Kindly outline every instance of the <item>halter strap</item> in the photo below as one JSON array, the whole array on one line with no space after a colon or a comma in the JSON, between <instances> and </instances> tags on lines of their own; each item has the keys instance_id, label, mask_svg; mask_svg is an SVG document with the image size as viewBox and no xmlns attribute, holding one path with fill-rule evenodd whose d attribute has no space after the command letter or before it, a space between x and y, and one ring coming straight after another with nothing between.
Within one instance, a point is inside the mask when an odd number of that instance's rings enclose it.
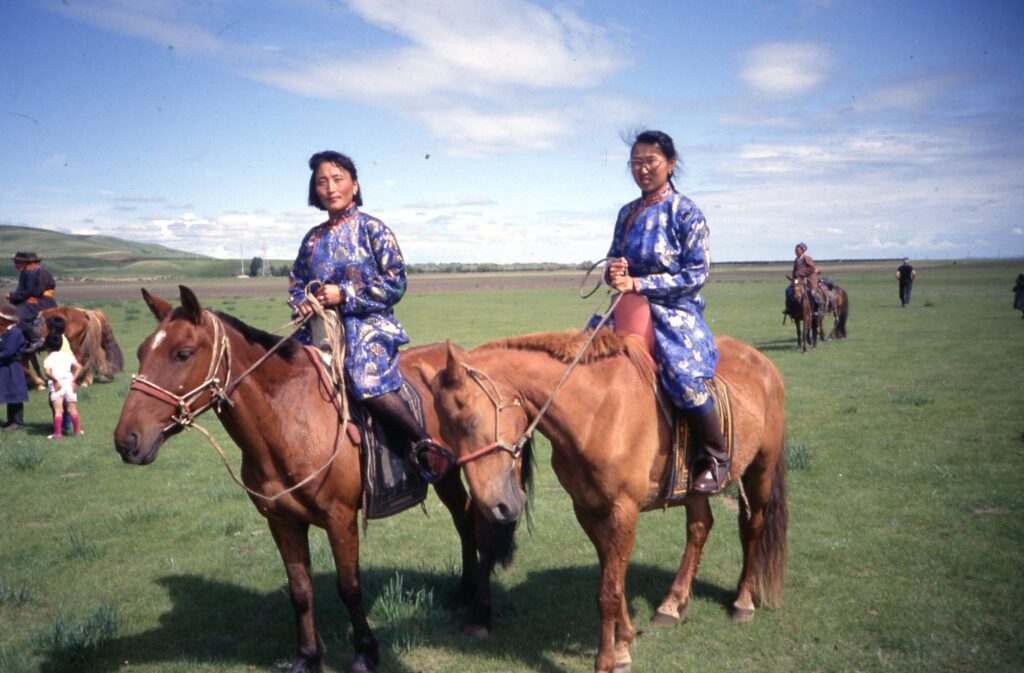
<instances>
[{"instance_id":1,"label":"halter strap","mask_svg":"<svg viewBox=\"0 0 1024 673\"><path fill-rule=\"evenodd\" d=\"M462 465L499 450L506 451L516 460L521 456L523 446L529 441L538 425L551 406L555 397L573 370L580 362L601 328L607 323L623 295L619 293L612 301L609 307L569 365L533 420L512 445L502 441L500 437L500 412L508 408L522 406L517 398L510 404L503 403L497 384L488 374L465 363L462 366L490 400L495 408L495 441L460 458L456 461L458 465ZM483 381L488 382L489 387L484 385Z\"/></svg>"}]
</instances>

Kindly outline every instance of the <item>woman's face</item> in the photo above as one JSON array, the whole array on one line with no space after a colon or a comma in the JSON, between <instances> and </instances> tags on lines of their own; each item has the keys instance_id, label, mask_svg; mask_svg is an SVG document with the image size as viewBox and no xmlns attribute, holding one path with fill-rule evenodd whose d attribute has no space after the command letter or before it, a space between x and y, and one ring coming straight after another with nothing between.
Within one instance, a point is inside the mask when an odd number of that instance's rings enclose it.
<instances>
[{"instance_id":1,"label":"woman's face","mask_svg":"<svg viewBox=\"0 0 1024 673\"><path fill-rule=\"evenodd\" d=\"M318 166L314 174L316 192L322 206L333 216L343 213L351 204L358 190L358 183L352 180L351 175L344 169L326 160Z\"/></svg>"},{"instance_id":2,"label":"woman's face","mask_svg":"<svg viewBox=\"0 0 1024 673\"><path fill-rule=\"evenodd\" d=\"M675 161L668 161L657 144L637 142L632 149L630 159L630 169L634 180L644 195L656 193L664 187L673 171L675 166Z\"/></svg>"}]
</instances>

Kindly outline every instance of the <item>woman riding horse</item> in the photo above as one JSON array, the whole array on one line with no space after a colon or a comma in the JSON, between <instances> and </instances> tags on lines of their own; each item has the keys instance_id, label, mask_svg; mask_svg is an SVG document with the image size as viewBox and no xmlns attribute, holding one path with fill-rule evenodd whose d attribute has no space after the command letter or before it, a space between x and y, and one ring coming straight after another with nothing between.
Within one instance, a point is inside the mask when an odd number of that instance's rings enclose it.
<instances>
[{"instance_id":1,"label":"woman riding horse","mask_svg":"<svg viewBox=\"0 0 1024 673\"><path fill-rule=\"evenodd\" d=\"M308 162L311 170L308 192L308 204L328 212L329 219L309 231L303 239L290 274L289 303L301 317L315 312L306 296L307 288L315 288L316 300L332 314L340 314L345 342L344 368L347 382L355 396L375 417L404 434L417 454L426 448L425 476L430 480L438 478L452 466L444 458L446 451L432 440L417 423L412 412L398 392L402 382L398 348L410 340L394 316L393 308L406 292L406 274L404 260L394 234L382 221L359 210L363 200L356 167L350 157L333 151L315 153ZM310 331L303 331L299 337L306 343L312 342Z\"/></svg>"},{"instance_id":2,"label":"woman riding horse","mask_svg":"<svg viewBox=\"0 0 1024 673\"><path fill-rule=\"evenodd\" d=\"M661 131L645 131L635 136L628 164L635 182L642 192L641 197L620 208L609 253L608 280L615 289L625 294L639 294L649 302L654 329L654 357L659 366L659 378L663 388L675 406L685 411L697 441L696 474L692 487L695 492L709 494L719 491L728 477L730 461L720 427L719 416L705 386L705 381L713 377L719 355L713 337L703 319L704 298L698 293L706 281L709 269L708 228L703 214L691 200L677 192L672 180L677 164L677 154L672 138Z\"/></svg>"}]
</instances>

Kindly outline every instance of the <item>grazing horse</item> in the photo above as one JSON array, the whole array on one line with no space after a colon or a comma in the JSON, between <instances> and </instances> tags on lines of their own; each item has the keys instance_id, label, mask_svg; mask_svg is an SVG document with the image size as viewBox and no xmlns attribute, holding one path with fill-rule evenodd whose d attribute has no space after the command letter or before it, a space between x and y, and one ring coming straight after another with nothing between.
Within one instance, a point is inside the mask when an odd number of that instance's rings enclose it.
<instances>
[{"instance_id":1,"label":"grazing horse","mask_svg":"<svg viewBox=\"0 0 1024 673\"><path fill-rule=\"evenodd\" d=\"M805 279L786 276L790 279L792 291L787 298L785 316L790 316L796 328L797 349L806 352L809 343L812 348L816 348L819 332L824 340L821 325L822 321L820 316L814 312L813 302L810 295L812 290L808 287Z\"/></svg>"},{"instance_id":2,"label":"grazing horse","mask_svg":"<svg viewBox=\"0 0 1024 673\"><path fill-rule=\"evenodd\" d=\"M45 310L41 312L44 322L42 335L44 339L48 331L45 325L46 320L53 317L61 317L65 322L65 335L77 360L83 366L77 382L81 385L89 386L94 381L108 382L118 373L123 370L124 362L122 352L115 338L108 318L102 311L75 307L64 306ZM31 383L40 389L46 386L36 353L23 356L22 362L27 376Z\"/></svg>"},{"instance_id":3,"label":"grazing horse","mask_svg":"<svg viewBox=\"0 0 1024 673\"><path fill-rule=\"evenodd\" d=\"M495 341L462 354L452 350L431 385L442 434L459 458L476 506L492 520L509 523L519 516L524 498L514 478L520 442L534 426L552 442L552 468L573 502L576 517L597 550L601 576L596 598L601 625L595 670L599 673L628 669L632 661L628 650L635 636L624 589L626 570L635 540L638 513L661 509L668 504L663 489L669 464L672 427L657 400L654 373L641 341L602 329L555 397L550 396L586 337L579 333L543 333ZM732 401L735 447L730 477L742 481L739 523L744 562L731 615L740 622L754 617L755 592L761 604L770 607L781 604L786 556L787 505L785 500L784 415L784 384L776 367L756 349L728 337L716 340L721 355L716 374L728 383ZM686 546L678 572L654 619L655 623L675 623L685 611L703 547L714 522L707 496L690 494L683 501L687 514Z\"/></svg>"},{"instance_id":4,"label":"grazing horse","mask_svg":"<svg viewBox=\"0 0 1024 673\"><path fill-rule=\"evenodd\" d=\"M160 324L138 349L139 371L126 398L114 433L115 447L125 462L140 465L152 464L165 440L181 431L199 413L211 407L242 453L240 477L257 509L265 517L285 566L298 629L296 658L288 673L322 671L324 650L315 628L308 534L310 525L325 528L337 568L337 587L351 620L355 652L351 672L373 671L379 659L378 646L363 609L358 562L359 539L357 519L363 491L360 451L339 420L341 406L312 361L311 349L255 329L230 316L204 310L190 288L180 286L180 308L142 290L143 298ZM490 626L490 572L496 562L506 563L511 554L514 525L486 522L473 507L455 469L435 484L437 494L451 513L462 543L463 573L460 591L474 602L467 634L484 636ZM429 394L422 366L431 364L431 373L444 364L446 348L439 344L402 352L402 372L423 393ZM438 424L429 404L423 405L429 433L438 435Z\"/></svg>"}]
</instances>

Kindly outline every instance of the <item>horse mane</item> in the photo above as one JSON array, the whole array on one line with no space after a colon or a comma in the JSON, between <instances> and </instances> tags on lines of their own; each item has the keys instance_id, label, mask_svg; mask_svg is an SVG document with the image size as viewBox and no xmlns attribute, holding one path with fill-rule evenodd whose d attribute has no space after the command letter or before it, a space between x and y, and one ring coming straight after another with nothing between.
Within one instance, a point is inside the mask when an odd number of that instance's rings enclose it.
<instances>
[{"instance_id":1,"label":"horse mane","mask_svg":"<svg viewBox=\"0 0 1024 673\"><path fill-rule=\"evenodd\" d=\"M576 330L569 330L561 332L541 332L500 339L480 345L475 350L507 349L543 352L560 361L568 364L574 360L590 334ZM643 342L638 338L615 332L609 329L600 329L579 362L584 365L614 357L625 357L629 359L646 384L654 385L655 377L651 359Z\"/></svg>"},{"instance_id":2,"label":"horse mane","mask_svg":"<svg viewBox=\"0 0 1024 673\"><path fill-rule=\"evenodd\" d=\"M248 343L255 343L268 350L272 348L282 341L283 337L277 336L251 326L234 316L218 311L212 311L215 315L241 335ZM299 348L301 344L294 339L289 338L287 343L282 344L275 353L289 361Z\"/></svg>"}]
</instances>

